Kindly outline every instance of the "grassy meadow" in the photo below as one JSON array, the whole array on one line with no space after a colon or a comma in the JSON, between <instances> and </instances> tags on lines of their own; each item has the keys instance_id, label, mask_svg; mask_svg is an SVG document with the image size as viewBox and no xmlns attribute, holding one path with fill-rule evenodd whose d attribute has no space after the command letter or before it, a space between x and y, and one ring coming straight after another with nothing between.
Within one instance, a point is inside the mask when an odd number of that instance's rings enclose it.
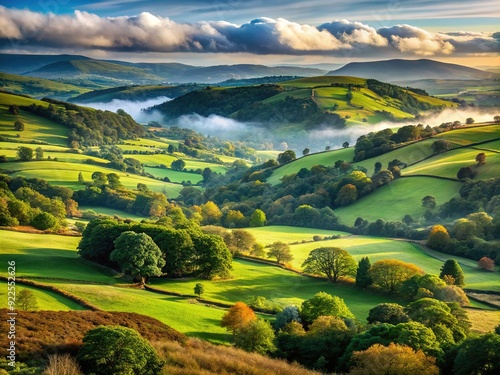
<instances>
[{"instance_id":1,"label":"grassy meadow","mask_svg":"<svg viewBox=\"0 0 500 375\"><path fill-rule=\"evenodd\" d=\"M340 231L325 230L312 228L301 228L295 227L274 225L276 226L254 227L245 228L245 230L251 233L255 237L257 242L265 246L269 245L274 242L280 241L289 244L305 241L312 241L314 236L328 237L336 235L345 236L349 235L349 233Z\"/></svg>"}]
</instances>

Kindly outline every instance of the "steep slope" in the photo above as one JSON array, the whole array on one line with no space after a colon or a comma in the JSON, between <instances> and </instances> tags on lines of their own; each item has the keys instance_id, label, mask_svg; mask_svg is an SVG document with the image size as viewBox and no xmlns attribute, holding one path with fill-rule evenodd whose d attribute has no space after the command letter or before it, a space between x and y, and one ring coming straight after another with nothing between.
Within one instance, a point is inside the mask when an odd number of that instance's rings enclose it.
<instances>
[{"instance_id":1,"label":"steep slope","mask_svg":"<svg viewBox=\"0 0 500 375\"><path fill-rule=\"evenodd\" d=\"M356 62L350 63L339 69L327 73L328 76L345 76L345 75L376 79L381 81L392 82L398 81L405 82L424 79L486 79L492 77L494 74L480 70L455 64L444 63L427 59L413 60L395 59L391 60L366 62Z\"/></svg>"}]
</instances>

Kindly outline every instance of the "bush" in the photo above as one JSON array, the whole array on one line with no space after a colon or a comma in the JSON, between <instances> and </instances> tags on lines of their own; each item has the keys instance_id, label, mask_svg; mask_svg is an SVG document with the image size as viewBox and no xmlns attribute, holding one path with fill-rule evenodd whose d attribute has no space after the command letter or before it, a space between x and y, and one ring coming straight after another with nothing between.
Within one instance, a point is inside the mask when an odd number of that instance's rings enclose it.
<instances>
[{"instance_id":1,"label":"bush","mask_svg":"<svg viewBox=\"0 0 500 375\"><path fill-rule=\"evenodd\" d=\"M83 375L79 366L75 359L68 354L60 355L55 355L49 356L49 364L45 371L44 371L42 375Z\"/></svg>"},{"instance_id":2,"label":"bush","mask_svg":"<svg viewBox=\"0 0 500 375\"><path fill-rule=\"evenodd\" d=\"M36 228L36 229L43 230L52 229L56 227L57 223L58 223L56 218L51 214L46 212L42 212L34 217L31 222L32 226Z\"/></svg>"}]
</instances>

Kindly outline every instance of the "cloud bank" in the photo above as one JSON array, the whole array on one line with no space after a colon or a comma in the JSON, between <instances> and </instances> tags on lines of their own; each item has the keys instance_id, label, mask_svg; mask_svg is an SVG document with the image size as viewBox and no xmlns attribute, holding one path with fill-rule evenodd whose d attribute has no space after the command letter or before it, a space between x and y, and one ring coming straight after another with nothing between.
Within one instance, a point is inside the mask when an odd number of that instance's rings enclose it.
<instances>
[{"instance_id":1,"label":"cloud bank","mask_svg":"<svg viewBox=\"0 0 500 375\"><path fill-rule=\"evenodd\" d=\"M434 33L409 25L398 25L376 29L360 22L337 20L317 26L297 23L281 18L276 19L264 17L239 25L223 21L188 23L177 23L167 17L159 17L145 11L136 16L104 17L78 10L71 15L42 14L28 10L18 10L0 6L0 48L39 48L82 49L118 52L160 52L238 53L298 55L361 56L389 52L412 56L427 56L461 54L500 53L500 33L474 32Z\"/></svg>"}]
</instances>

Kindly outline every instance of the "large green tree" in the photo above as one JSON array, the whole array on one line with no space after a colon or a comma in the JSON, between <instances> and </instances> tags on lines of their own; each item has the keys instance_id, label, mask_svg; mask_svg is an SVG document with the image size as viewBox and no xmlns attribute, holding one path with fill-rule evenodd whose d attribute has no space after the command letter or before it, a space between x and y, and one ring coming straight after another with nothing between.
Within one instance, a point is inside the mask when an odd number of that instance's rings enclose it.
<instances>
[{"instance_id":1,"label":"large green tree","mask_svg":"<svg viewBox=\"0 0 500 375\"><path fill-rule=\"evenodd\" d=\"M393 259L388 259L375 262L370 269L369 273L374 283L386 291L392 293L396 292L403 282L408 279L417 274L423 274L423 272L418 266Z\"/></svg>"},{"instance_id":2,"label":"large green tree","mask_svg":"<svg viewBox=\"0 0 500 375\"><path fill-rule=\"evenodd\" d=\"M126 231L121 234L114 242L115 249L110 253L110 260L117 262L123 272L136 276L141 277L141 284L144 284L146 278L152 276L160 276L162 272L161 269L165 264L161 251L149 235L142 233L136 233L132 231Z\"/></svg>"},{"instance_id":3,"label":"large green tree","mask_svg":"<svg viewBox=\"0 0 500 375\"><path fill-rule=\"evenodd\" d=\"M409 318L405 311L403 306L395 303L383 303L376 306L369 311L369 316L366 318L369 324L383 323L396 324L408 322Z\"/></svg>"},{"instance_id":4,"label":"large green tree","mask_svg":"<svg viewBox=\"0 0 500 375\"><path fill-rule=\"evenodd\" d=\"M217 277L226 278L230 277L232 266L232 256L229 250L223 240L220 236L202 234L200 235L193 236L193 242L197 251L195 264L201 276L207 279L211 279Z\"/></svg>"},{"instance_id":5,"label":"large green tree","mask_svg":"<svg viewBox=\"0 0 500 375\"><path fill-rule=\"evenodd\" d=\"M354 316L345 303L340 297L334 296L324 292L318 292L315 296L310 299L303 302L301 310L301 319L307 324L311 323L320 316L329 316L354 319Z\"/></svg>"},{"instance_id":6,"label":"large green tree","mask_svg":"<svg viewBox=\"0 0 500 375\"><path fill-rule=\"evenodd\" d=\"M477 337L468 338L460 346L454 362L454 374L459 375L496 375L500 373L500 335L495 333L490 333Z\"/></svg>"},{"instance_id":7,"label":"large green tree","mask_svg":"<svg viewBox=\"0 0 500 375\"><path fill-rule=\"evenodd\" d=\"M25 161L31 160L34 156L34 152L31 148L23 146L19 146L17 152L17 156L20 160Z\"/></svg>"},{"instance_id":8,"label":"large green tree","mask_svg":"<svg viewBox=\"0 0 500 375\"><path fill-rule=\"evenodd\" d=\"M256 209L251 216L250 221L249 223L250 227L261 227L265 225L266 221L266 217L265 213L261 210L260 209Z\"/></svg>"},{"instance_id":9,"label":"large green tree","mask_svg":"<svg viewBox=\"0 0 500 375\"><path fill-rule=\"evenodd\" d=\"M267 354L275 350L274 339L274 332L269 322L263 319L256 319L251 321L240 329L236 331L235 338L234 336L236 346L250 352L256 352L262 354Z\"/></svg>"},{"instance_id":10,"label":"large green tree","mask_svg":"<svg viewBox=\"0 0 500 375\"><path fill-rule=\"evenodd\" d=\"M86 333L83 339L83 344L78 353L77 359L81 366L88 374L101 375L159 375L164 363L160 358L152 346L133 329L116 326L102 326L91 330Z\"/></svg>"},{"instance_id":11,"label":"large green tree","mask_svg":"<svg viewBox=\"0 0 500 375\"><path fill-rule=\"evenodd\" d=\"M453 277L454 281L454 285L460 286L460 287L465 285L464 273L457 261L453 259L448 259L441 268L441 272L439 276L442 280L447 275Z\"/></svg>"},{"instance_id":12,"label":"large green tree","mask_svg":"<svg viewBox=\"0 0 500 375\"><path fill-rule=\"evenodd\" d=\"M305 272L316 274L325 274L329 280L334 283L337 282L340 277L351 276L355 275L357 265L355 261L349 253L341 248L333 247L323 247L311 251L306 259L301 265Z\"/></svg>"}]
</instances>

